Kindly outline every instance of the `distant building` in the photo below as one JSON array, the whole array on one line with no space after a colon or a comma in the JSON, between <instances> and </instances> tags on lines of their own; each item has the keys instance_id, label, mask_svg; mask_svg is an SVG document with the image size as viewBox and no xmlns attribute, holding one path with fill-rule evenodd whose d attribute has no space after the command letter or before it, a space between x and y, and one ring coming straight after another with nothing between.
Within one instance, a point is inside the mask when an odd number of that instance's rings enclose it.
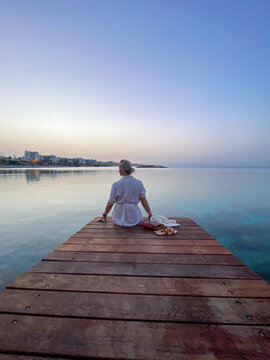
<instances>
[{"instance_id":1,"label":"distant building","mask_svg":"<svg viewBox=\"0 0 270 360\"><path fill-rule=\"evenodd\" d=\"M33 160L37 161L35 160L40 160L40 156L39 152L35 151L29 151L25 150L25 153L24 158L27 160Z\"/></svg>"},{"instance_id":2,"label":"distant building","mask_svg":"<svg viewBox=\"0 0 270 360\"><path fill-rule=\"evenodd\" d=\"M82 165L86 164L86 160L82 158L75 158L72 160L77 161L78 165Z\"/></svg>"},{"instance_id":3,"label":"distant building","mask_svg":"<svg viewBox=\"0 0 270 360\"><path fill-rule=\"evenodd\" d=\"M96 166L98 163L99 162L95 159L86 159L86 164L92 166Z\"/></svg>"},{"instance_id":4,"label":"distant building","mask_svg":"<svg viewBox=\"0 0 270 360\"><path fill-rule=\"evenodd\" d=\"M44 161L45 162L57 163L57 159L58 159L56 155L40 155L40 160Z\"/></svg>"},{"instance_id":5,"label":"distant building","mask_svg":"<svg viewBox=\"0 0 270 360\"><path fill-rule=\"evenodd\" d=\"M98 161L95 159L72 158L63 158L52 154L50 155L42 155L37 151L31 151L25 150L25 154L21 158L17 159L16 160L14 156L14 160L27 163L26 164L31 161L31 165L34 165L34 163L39 163L36 165L55 165L57 164L61 166L112 166L117 165L117 163L113 161Z\"/></svg>"}]
</instances>

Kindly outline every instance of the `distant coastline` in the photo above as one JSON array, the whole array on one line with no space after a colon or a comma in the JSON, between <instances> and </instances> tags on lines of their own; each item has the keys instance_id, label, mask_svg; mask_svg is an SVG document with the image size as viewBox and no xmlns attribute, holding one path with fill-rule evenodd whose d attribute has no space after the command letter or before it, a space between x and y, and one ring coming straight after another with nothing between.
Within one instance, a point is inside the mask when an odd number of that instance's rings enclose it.
<instances>
[{"instance_id":1,"label":"distant coastline","mask_svg":"<svg viewBox=\"0 0 270 360\"><path fill-rule=\"evenodd\" d=\"M118 164L109 165L107 164L103 164L89 165L85 164L77 165L70 164L66 165L56 164L41 164L35 163L33 164L18 164L4 165L0 164L0 169L3 168L19 168L17 169L24 168L34 169L41 168L76 168L80 167L85 168L87 167L91 168L108 167L118 167ZM157 165L149 165L146 164L142 165L134 165L136 169L137 168L167 168L167 166Z\"/></svg>"},{"instance_id":2,"label":"distant coastline","mask_svg":"<svg viewBox=\"0 0 270 360\"><path fill-rule=\"evenodd\" d=\"M174 165L170 166L156 165L143 165L133 164L134 167L139 169L150 168L169 168L198 169L239 169L237 170L244 169L270 169L270 166L263 166L259 165L249 166L248 165L244 166L243 165L239 166L231 165L232 166L226 165L198 165ZM79 168L93 168L108 167L106 168L118 167L118 165L85 165L87 164L81 165L74 165L70 164L66 165L56 164L17 164L5 165L0 163L0 169L14 169L19 168L17 169L24 168L30 169L47 168Z\"/></svg>"},{"instance_id":3,"label":"distant coastline","mask_svg":"<svg viewBox=\"0 0 270 360\"><path fill-rule=\"evenodd\" d=\"M117 167L117 165L66 165L54 164L56 165L50 164L37 164L33 165L27 164L29 165L1 165L0 163L0 168L35 168L61 168L88 167L94 168L101 167Z\"/></svg>"},{"instance_id":4,"label":"distant coastline","mask_svg":"<svg viewBox=\"0 0 270 360\"><path fill-rule=\"evenodd\" d=\"M136 166L136 168L168 168L167 166L159 165L146 165L143 164L141 165Z\"/></svg>"}]
</instances>

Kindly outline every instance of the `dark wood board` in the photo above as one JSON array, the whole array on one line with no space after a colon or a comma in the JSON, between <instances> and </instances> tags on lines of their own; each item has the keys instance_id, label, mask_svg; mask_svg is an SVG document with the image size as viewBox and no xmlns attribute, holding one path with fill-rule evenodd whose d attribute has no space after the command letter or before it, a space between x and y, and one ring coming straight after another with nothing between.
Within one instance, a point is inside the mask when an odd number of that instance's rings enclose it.
<instances>
[{"instance_id":1,"label":"dark wood board","mask_svg":"<svg viewBox=\"0 0 270 360\"><path fill-rule=\"evenodd\" d=\"M168 219L171 219L176 221L177 223L182 224L189 224L198 225L195 221L190 218L184 217L168 217ZM88 223L85 225L95 224L93 223L109 224L113 224L111 216L107 216L107 220L105 223L104 221L100 222L97 220L101 218L101 216L98 216L94 218ZM148 217L144 217L143 219L144 221L148 221Z\"/></svg>"},{"instance_id":2,"label":"dark wood board","mask_svg":"<svg viewBox=\"0 0 270 360\"><path fill-rule=\"evenodd\" d=\"M143 253L178 254L231 254L229 250L228 250L223 247L214 246L210 247L202 246L164 246L156 246L130 245L99 245L81 244L65 243L56 248L56 250L61 251L86 251L95 252L93 251L102 252L115 252L138 253Z\"/></svg>"},{"instance_id":3,"label":"dark wood board","mask_svg":"<svg viewBox=\"0 0 270 360\"><path fill-rule=\"evenodd\" d=\"M79 291L86 292L99 292L122 293L168 295L204 296L223 297L243 297L270 298L270 287L265 281L261 280L231 279L178 278L158 277L121 276L87 275L61 274L34 273L29 272L23 274L10 284L7 288L11 288L37 290Z\"/></svg>"},{"instance_id":4,"label":"dark wood board","mask_svg":"<svg viewBox=\"0 0 270 360\"><path fill-rule=\"evenodd\" d=\"M124 245L141 245L145 246L154 245L154 246L158 245L175 246L175 245L182 246L182 245L189 246L199 245L200 246L223 246L215 240L189 240L181 239L183 240L169 238L167 239L158 239L160 238L152 239L145 239L141 238L137 239L113 238L94 238L72 237L63 243L73 243L77 244L79 243L90 244L94 244L98 245L100 244L115 245L115 244L119 245L123 244Z\"/></svg>"},{"instance_id":5,"label":"dark wood board","mask_svg":"<svg viewBox=\"0 0 270 360\"><path fill-rule=\"evenodd\" d=\"M198 233L186 231L187 232L182 232L178 229L175 235L158 235L154 232L146 230L137 231L133 231L124 229L116 229L103 231L98 229L92 229L90 230L81 230L73 235L73 237L98 238L124 238L131 239L150 238L154 239L158 238L162 239L168 239L172 238L176 239L197 240L201 239L210 240L214 238L208 234Z\"/></svg>"},{"instance_id":6,"label":"dark wood board","mask_svg":"<svg viewBox=\"0 0 270 360\"><path fill-rule=\"evenodd\" d=\"M84 252L62 251L53 251L43 259L47 261L81 261L92 262L90 261L99 262L123 262L146 263L156 263L179 264L193 264L230 265L242 266L244 264L233 255L211 255L189 254L164 254L126 253Z\"/></svg>"},{"instance_id":7,"label":"dark wood board","mask_svg":"<svg viewBox=\"0 0 270 360\"><path fill-rule=\"evenodd\" d=\"M116 275L142 276L155 277L181 277L204 278L227 278L250 279L260 279L260 277L245 266L199 265L159 264L151 264L125 263L83 262L72 262L42 261L30 269L30 272L35 272L65 274L81 274Z\"/></svg>"},{"instance_id":8,"label":"dark wood board","mask_svg":"<svg viewBox=\"0 0 270 360\"><path fill-rule=\"evenodd\" d=\"M27 355L11 354L7 354L1 353L1 349L0 352L0 359L3 360L70 360L70 358L56 357L43 357L42 355L42 357L34 355Z\"/></svg>"},{"instance_id":9,"label":"dark wood board","mask_svg":"<svg viewBox=\"0 0 270 360\"><path fill-rule=\"evenodd\" d=\"M172 296L118 294L95 293L61 292L47 290L45 291L39 291L6 289L0 293L0 313L13 313L33 315L40 315L70 317L98 318L103 319L112 319L171 322L203 323L222 324L269 325L270 317L270 299L227 298L205 297Z\"/></svg>"},{"instance_id":10,"label":"dark wood board","mask_svg":"<svg viewBox=\"0 0 270 360\"><path fill-rule=\"evenodd\" d=\"M264 359L270 356L270 334L269 327L259 326L216 325L148 322L136 321L120 321L49 317L0 314L0 351L15 351L45 355L98 357L102 358L131 359L177 359L192 355L192 359L201 359L201 355L215 355L218 360L218 354L226 355L228 359L231 353L240 357L259 355Z\"/></svg>"}]
</instances>

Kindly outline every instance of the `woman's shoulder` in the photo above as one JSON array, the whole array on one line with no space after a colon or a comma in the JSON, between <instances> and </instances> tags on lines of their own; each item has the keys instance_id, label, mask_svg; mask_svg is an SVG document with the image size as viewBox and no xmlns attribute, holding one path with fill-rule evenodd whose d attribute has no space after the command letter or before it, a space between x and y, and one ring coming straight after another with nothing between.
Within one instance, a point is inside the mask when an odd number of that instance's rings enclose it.
<instances>
[{"instance_id":1,"label":"woman's shoulder","mask_svg":"<svg viewBox=\"0 0 270 360\"><path fill-rule=\"evenodd\" d=\"M140 180L134 177L131 177L133 180L134 181L139 184L140 184L140 185L144 183Z\"/></svg>"},{"instance_id":2,"label":"woman's shoulder","mask_svg":"<svg viewBox=\"0 0 270 360\"><path fill-rule=\"evenodd\" d=\"M116 181L112 184L112 187L116 187L120 184L122 179L120 179Z\"/></svg>"}]
</instances>

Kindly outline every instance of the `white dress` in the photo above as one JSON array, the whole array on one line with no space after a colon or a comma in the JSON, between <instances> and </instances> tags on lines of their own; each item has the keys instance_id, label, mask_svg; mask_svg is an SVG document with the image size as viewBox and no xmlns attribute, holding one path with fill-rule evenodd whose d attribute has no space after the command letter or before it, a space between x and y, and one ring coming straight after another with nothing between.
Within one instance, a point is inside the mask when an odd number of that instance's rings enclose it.
<instances>
[{"instance_id":1,"label":"white dress","mask_svg":"<svg viewBox=\"0 0 270 360\"><path fill-rule=\"evenodd\" d=\"M110 197L108 202L115 205L112 216L113 222L118 225L123 226L134 226L139 224L143 221L143 217L141 212L138 206L141 198L145 197L146 192L142 182L129 175L123 177L112 185Z\"/></svg>"}]
</instances>

